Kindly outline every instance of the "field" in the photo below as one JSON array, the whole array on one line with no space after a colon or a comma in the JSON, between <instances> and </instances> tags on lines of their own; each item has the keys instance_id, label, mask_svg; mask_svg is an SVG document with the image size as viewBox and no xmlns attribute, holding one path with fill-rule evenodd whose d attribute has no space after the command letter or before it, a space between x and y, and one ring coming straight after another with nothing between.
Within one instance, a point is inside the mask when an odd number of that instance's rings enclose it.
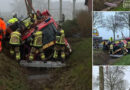
<instances>
[{"instance_id":1,"label":"field","mask_svg":"<svg viewBox=\"0 0 130 90\"><path fill-rule=\"evenodd\" d=\"M128 55L121 57L120 60L115 63L115 65L130 65L130 55L128 53Z\"/></svg>"},{"instance_id":2,"label":"field","mask_svg":"<svg viewBox=\"0 0 130 90\"><path fill-rule=\"evenodd\" d=\"M24 71L26 70L22 70L24 69L20 67L17 62L14 62L16 61L9 58L3 53L1 53L0 56L0 90L28 90L28 85L26 81L26 75L23 73L25 73Z\"/></svg>"},{"instance_id":3,"label":"field","mask_svg":"<svg viewBox=\"0 0 130 90\"><path fill-rule=\"evenodd\" d=\"M88 38L90 39L84 39L77 43L78 44L73 44L73 53L70 58L68 62L69 63L71 68L67 71L61 75L60 79L56 81L54 85L55 87L55 89L53 90L89 90L93 89L91 87L92 80L91 82L92 75L91 77L92 73L92 65L91 67L92 62L91 57L92 59L92 55L91 52L92 54L91 47L92 49L91 44L91 40L93 39Z\"/></svg>"},{"instance_id":4,"label":"field","mask_svg":"<svg viewBox=\"0 0 130 90\"><path fill-rule=\"evenodd\" d=\"M119 6L111 10L112 11L130 11L130 9L124 8L123 9L123 4L120 4Z\"/></svg>"}]
</instances>

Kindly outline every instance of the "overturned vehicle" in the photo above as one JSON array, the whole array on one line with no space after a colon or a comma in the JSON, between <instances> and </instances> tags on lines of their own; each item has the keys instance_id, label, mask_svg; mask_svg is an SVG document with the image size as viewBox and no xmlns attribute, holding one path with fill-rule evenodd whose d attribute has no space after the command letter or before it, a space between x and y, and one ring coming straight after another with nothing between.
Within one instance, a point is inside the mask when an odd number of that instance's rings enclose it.
<instances>
[{"instance_id":1,"label":"overturned vehicle","mask_svg":"<svg viewBox=\"0 0 130 90\"><path fill-rule=\"evenodd\" d=\"M24 24L26 21L30 19L31 21L31 18L29 17L23 20L8 26L7 32L10 40L9 42L10 44L10 51L11 53L22 65L30 67L62 67L63 62L65 61L67 57L71 54L72 51L70 46L67 40L63 34L63 37L62 41L60 37L57 37L58 33L60 35L59 31L58 30L58 26L54 19L53 18L49 13L47 10L41 13L40 14L40 18L38 18L36 22L32 23L31 24L28 29L27 26L25 29ZM62 42L64 43L59 45L58 45L57 41ZM16 42L19 42L19 44L14 43ZM10 35L13 34L15 35ZM13 45L12 43L13 41Z\"/></svg>"},{"instance_id":2,"label":"overturned vehicle","mask_svg":"<svg viewBox=\"0 0 130 90\"><path fill-rule=\"evenodd\" d=\"M127 45L127 41L126 40L122 40L115 43L113 42L108 42L107 45L104 45L104 48L109 51L110 56L113 57L120 57L127 54L128 52L127 47L126 49Z\"/></svg>"}]
</instances>

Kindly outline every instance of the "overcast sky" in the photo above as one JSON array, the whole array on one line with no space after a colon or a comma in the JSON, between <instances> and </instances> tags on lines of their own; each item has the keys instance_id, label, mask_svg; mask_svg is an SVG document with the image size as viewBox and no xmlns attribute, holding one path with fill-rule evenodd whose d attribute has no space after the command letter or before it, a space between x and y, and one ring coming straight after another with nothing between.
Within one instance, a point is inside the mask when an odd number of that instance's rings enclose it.
<instances>
[{"instance_id":1,"label":"overcast sky","mask_svg":"<svg viewBox=\"0 0 130 90\"><path fill-rule=\"evenodd\" d=\"M108 28L102 27L104 28L97 28L98 32L99 32L99 36L103 37L103 39L110 39L108 38L113 37L113 35L112 31L107 29ZM108 12L100 12L103 13L104 17L105 18L110 15L114 15L116 13L112 11ZM125 36L126 37L130 36L129 35L129 31L128 28L124 28L122 31L122 32ZM121 31L120 33L119 30L116 34L116 40L117 39L121 39L122 37ZM120 37L118 38L117 37L118 35Z\"/></svg>"},{"instance_id":2,"label":"overcast sky","mask_svg":"<svg viewBox=\"0 0 130 90\"><path fill-rule=\"evenodd\" d=\"M15 0L0 0L0 11L6 11L4 12L8 11L7 12L11 10L12 10L12 5L11 7L10 3L15 3ZM84 2L86 0L75 0L78 2ZM64 1L68 1L72 2L74 0L62 0ZM52 1L60 1L58 0L49 0ZM47 1L48 0L46 0L46 1Z\"/></svg>"}]
</instances>

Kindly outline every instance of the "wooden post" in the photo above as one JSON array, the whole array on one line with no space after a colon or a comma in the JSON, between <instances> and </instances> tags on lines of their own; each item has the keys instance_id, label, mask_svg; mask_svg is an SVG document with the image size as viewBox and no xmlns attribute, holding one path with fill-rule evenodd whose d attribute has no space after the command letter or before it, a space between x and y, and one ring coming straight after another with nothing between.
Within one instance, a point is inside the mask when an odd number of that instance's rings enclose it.
<instances>
[{"instance_id":1,"label":"wooden post","mask_svg":"<svg viewBox=\"0 0 130 90\"><path fill-rule=\"evenodd\" d=\"M100 90L104 90L104 75L103 66L100 66L99 69L99 83L100 87L99 85L100 89Z\"/></svg>"}]
</instances>

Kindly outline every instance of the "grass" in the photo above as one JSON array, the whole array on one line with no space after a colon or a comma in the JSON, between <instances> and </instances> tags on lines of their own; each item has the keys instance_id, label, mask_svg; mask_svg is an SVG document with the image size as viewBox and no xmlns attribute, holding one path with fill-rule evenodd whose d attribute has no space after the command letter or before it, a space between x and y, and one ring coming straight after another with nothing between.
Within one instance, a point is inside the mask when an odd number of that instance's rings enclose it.
<instances>
[{"instance_id":1,"label":"grass","mask_svg":"<svg viewBox=\"0 0 130 90\"><path fill-rule=\"evenodd\" d=\"M53 87L55 88L52 90L91 90L92 88L92 78L91 80L92 76L92 39L88 38L89 39L84 39L79 42L72 45L73 51L72 55L71 55L69 60L68 63L69 63L71 68L70 67L67 71L63 72L62 70L62 73L60 77L57 81L56 80Z\"/></svg>"},{"instance_id":2,"label":"grass","mask_svg":"<svg viewBox=\"0 0 130 90\"><path fill-rule=\"evenodd\" d=\"M7 56L4 55L6 54L0 53L0 90L28 90L28 86L26 82L26 78L25 80L26 76L23 74L23 70L19 65L19 64L14 61L16 60L12 60L7 57Z\"/></svg>"},{"instance_id":3,"label":"grass","mask_svg":"<svg viewBox=\"0 0 130 90\"><path fill-rule=\"evenodd\" d=\"M130 65L130 55L127 55L122 57L121 56L120 60L119 60L113 65Z\"/></svg>"},{"instance_id":4,"label":"grass","mask_svg":"<svg viewBox=\"0 0 130 90\"><path fill-rule=\"evenodd\" d=\"M115 8L110 11L130 11L130 9L128 8L123 8L123 3L121 4L116 8Z\"/></svg>"}]
</instances>

